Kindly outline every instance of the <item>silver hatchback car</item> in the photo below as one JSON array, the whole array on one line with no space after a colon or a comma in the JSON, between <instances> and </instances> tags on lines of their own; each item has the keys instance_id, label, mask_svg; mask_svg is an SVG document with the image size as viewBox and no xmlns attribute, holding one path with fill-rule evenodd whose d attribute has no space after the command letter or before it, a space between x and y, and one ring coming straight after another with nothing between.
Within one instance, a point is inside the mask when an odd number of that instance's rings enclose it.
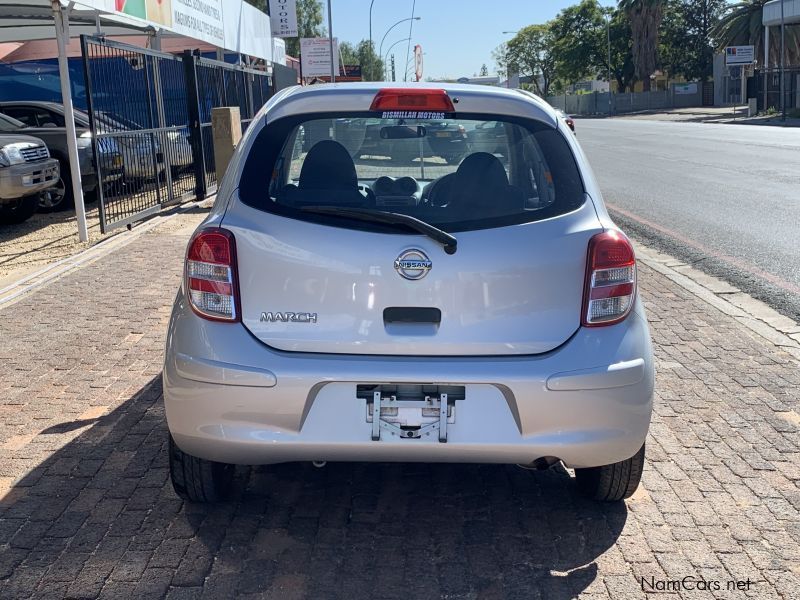
<instances>
[{"instance_id":1,"label":"silver hatchback car","mask_svg":"<svg viewBox=\"0 0 800 600\"><path fill-rule=\"evenodd\" d=\"M176 298L169 327L163 381L170 440L170 471L177 494L193 502L221 499L230 486L234 466L299 461L405 461L511 463L545 469L560 461L575 470L578 487L596 500L617 501L632 495L641 477L654 388L654 367L648 326L638 293L633 246L609 217L584 154L566 124L543 101L526 92L478 86L386 85L371 83L289 88L275 95L249 127L223 179L214 208L188 244L183 285ZM488 122L498 134L494 152L471 152L452 166L443 158L448 140L434 136L462 127L468 131Z\"/></svg>"}]
</instances>

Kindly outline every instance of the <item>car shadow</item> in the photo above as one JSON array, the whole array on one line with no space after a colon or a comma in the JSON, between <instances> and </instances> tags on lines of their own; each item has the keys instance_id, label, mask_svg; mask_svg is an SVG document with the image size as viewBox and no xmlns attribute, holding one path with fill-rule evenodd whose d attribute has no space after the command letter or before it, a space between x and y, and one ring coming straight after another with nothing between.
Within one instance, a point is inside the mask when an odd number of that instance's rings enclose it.
<instances>
[{"instance_id":1,"label":"car shadow","mask_svg":"<svg viewBox=\"0 0 800 600\"><path fill-rule=\"evenodd\" d=\"M332 463L320 469L304 463L238 468L230 500L214 505L194 505L182 502L173 491L168 477L167 436L159 375L112 412L97 419L52 427L38 434L42 443L54 445L65 435L73 437L13 485L0 499L0 534L5 542L0 563L0 597L20 598L46 592L54 596L163 597L173 588L202 588L212 598L261 593L267 597L364 598L574 598L597 581L597 559L618 540L628 516L625 504L598 504L579 497L571 475L561 467L535 473L512 465Z\"/></svg>"}]
</instances>

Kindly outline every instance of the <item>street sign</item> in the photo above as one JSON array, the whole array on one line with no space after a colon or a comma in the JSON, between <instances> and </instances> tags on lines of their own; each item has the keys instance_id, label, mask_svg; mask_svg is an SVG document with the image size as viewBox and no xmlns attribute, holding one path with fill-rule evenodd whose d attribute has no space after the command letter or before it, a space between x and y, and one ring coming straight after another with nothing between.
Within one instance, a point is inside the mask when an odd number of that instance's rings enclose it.
<instances>
[{"instance_id":1,"label":"street sign","mask_svg":"<svg viewBox=\"0 0 800 600\"><path fill-rule=\"evenodd\" d=\"M301 38L301 50L300 48L302 76L305 78L310 77L315 77L330 76L331 72L331 66L330 43L328 38ZM334 69L337 73L339 69L338 58L338 43L336 38L334 38Z\"/></svg>"},{"instance_id":2,"label":"street sign","mask_svg":"<svg viewBox=\"0 0 800 600\"><path fill-rule=\"evenodd\" d=\"M673 88L676 95L680 95L695 94L698 92L698 87L697 83L685 83L683 84L674 84Z\"/></svg>"},{"instance_id":3,"label":"street sign","mask_svg":"<svg viewBox=\"0 0 800 600\"><path fill-rule=\"evenodd\" d=\"M422 79L423 69L423 55L421 45L415 45L414 50L415 71L416 81L420 81Z\"/></svg>"},{"instance_id":4,"label":"street sign","mask_svg":"<svg viewBox=\"0 0 800 600\"><path fill-rule=\"evenodd\" d=\"M298 36L298 28L296 6L296 0L270 0L270 9L271 31L273 36L282 38Z\"/></svg>"},{"instance_id":5,"label":"street sign","mask_svg":"<svg viewBox=\"0 0 800 600\"><path fill-rule=\"evenodd\" d=\"M725 50L726 66L737 65L751 64L755 62L755 49L753 45L749 45L747 46L728 46Z\"/></svg>"}]
</instances>

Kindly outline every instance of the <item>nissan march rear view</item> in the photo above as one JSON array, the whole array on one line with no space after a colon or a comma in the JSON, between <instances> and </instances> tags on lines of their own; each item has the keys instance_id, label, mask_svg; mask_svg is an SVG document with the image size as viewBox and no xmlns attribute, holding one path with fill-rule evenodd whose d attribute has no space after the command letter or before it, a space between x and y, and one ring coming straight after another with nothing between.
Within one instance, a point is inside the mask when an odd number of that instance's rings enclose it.
<instances>
[{"instance_id":1,"label":"nissan march rear view","mask_svg":"<svg viewBox=\"0 0 800 600\"><path fill-rule=\"evenodd\" d=\"M640 481L652 405L654 374L650 336L638 290L632 244L610 219L590 169L574 135L547 104L527 92L479 86L384 86L372 83L294 87L276 94L251 124L224 176L214 208L188 244L183 285L175 302L169 327L164 372L164 394L170 437L170 468L175 491L190 501L222 499L230 486L234 466L299 461L402 461L512 463L544 469L560 461L574 470L580 490L599 500L615 501L631 496ZM437 134L463 131L459 162L442 150ZM495 131L492 148L470 147L470 133L478 127Z\"/></svg>"}]
</instances>

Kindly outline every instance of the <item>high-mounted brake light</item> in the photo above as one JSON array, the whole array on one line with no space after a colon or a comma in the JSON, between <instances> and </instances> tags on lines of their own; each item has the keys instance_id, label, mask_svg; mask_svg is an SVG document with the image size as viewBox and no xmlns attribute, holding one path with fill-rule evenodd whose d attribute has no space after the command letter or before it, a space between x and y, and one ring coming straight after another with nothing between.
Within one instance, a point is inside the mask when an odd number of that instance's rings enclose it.
<instances>
[{"instance_id":1,"label":"high-mounted brake light","mask_svg":"<svg viewBox=\"0 0 800 600\"><path fill-rule=\"evenodd\" d=\"M240 320L239 300L235 244L235 239L232 232L219 228L198 231L190 242L187 254L184 285L191 308L200 316L210 320L233 322Z\"/></svg>"},{"instance_id":2,"label":"high-mounted brake light","mask_svg":"<svg viewBox=\"0 0 800 600\"><path fill-rule=\"evenodd\" d=\"M411 88L384 88L379 91L374 98L369 111L390 111L394 110L409 111L426 111L455 112L454 104L445 90L441 89Z\"/></svg>"},{"instance_id":3,"label":"high-mounted brake light","mask_svg":"<svg viewBox=\"0 0 800 600\"><path fill-rule=\"evenodd\" d=\"M583 326L592 327L610 325L622 321L630 312L636 295L636 265L633 247L627 237L619 231L606 231L592 237L589 243L582 321Z\"/></svg>"}]
</instances>

